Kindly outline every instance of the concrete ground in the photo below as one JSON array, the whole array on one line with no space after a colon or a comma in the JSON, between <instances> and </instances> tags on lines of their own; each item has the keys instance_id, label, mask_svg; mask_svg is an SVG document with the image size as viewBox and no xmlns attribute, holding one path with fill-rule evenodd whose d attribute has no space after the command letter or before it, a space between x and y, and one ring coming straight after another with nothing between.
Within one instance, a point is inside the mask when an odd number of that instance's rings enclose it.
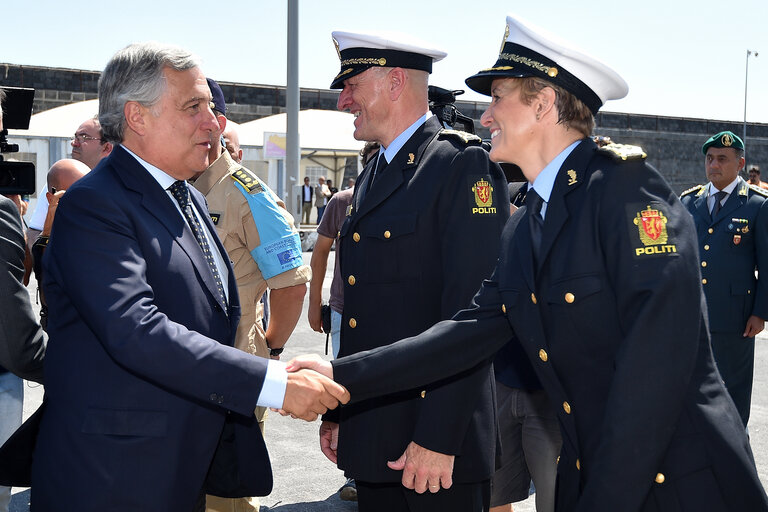
<instances>
[{"instance_id":1,"label":"concrete ground","mask_svg":"<svg viewBox=\"0 0 768 512\"><path fill-rule=\"evenodd\" d=\"M261 500L261 512L345 512L358 510L355 503L341 501L338 497L337 490L345 481L343 474L320 453L318 438L319 421L308 423L271 414L266 425L266 440L270 454L274 473L274 488L272 493ZM768 485L768 371L768 335L764 332L758 336L756 346L755 376L751 417L749 425L752 447L763 486ZM300 354L311 353L324 354L326 336L311 330L306 319L307 304L305 299L304 311L283 355L283 361ZM27 382L25 389L25 417L32 413L39 405L42 398L42 386ZM29 489L14 489L10 512L28 512ZM536 508L532 497L515 505L514 512L532 512ZM324 286L324 298L328 297L333 268L333 259L331 257ZM34 284L30 284L30 292L34 304ZM304 257L308 264L311 253L305 253Z\"/></svg>"}]
</instances>

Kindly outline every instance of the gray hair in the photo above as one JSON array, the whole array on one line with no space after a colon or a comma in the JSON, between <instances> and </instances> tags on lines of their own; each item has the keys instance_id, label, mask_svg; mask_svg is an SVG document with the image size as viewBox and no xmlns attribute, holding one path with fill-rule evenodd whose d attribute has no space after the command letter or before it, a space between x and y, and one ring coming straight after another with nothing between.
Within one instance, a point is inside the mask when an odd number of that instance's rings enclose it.
<instances>
[{"instance_id":1,"label":"gray hair","mask_svg":"<svg viewBox=\"0 0 768 512\"><path fill-rule=\"evenodd\" d=\"M98 119L101 125L104 140L116 144L123 140L125 127L124 107L127 102L134 101L148 108L155 106L162 96L167 85L163 73L165 67L178 71L184 71L199 66L199 59L185 49L153 42L131 44L117 52L110 60L102 73L98 83L99 109Z\"/></svg>"}]
</instances>

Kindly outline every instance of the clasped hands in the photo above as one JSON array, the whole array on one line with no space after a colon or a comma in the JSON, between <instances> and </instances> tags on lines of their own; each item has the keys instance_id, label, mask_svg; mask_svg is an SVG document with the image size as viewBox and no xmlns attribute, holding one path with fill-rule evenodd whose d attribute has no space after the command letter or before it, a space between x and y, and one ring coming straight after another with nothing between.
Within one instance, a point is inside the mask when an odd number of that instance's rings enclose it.
<instances>
[{"instance_id":1,"label":"clasped hands","mask_svg":"<svg viewBox=\"0 0 768 512\"><path fill-rule=\"evenodd\" d=\"M289 362L286 368L288 375L285 396L282 409L277 410L280 414L313 422L317 417L336 407L341 403L346 404L350 398L349 392L342 386L333 381L333 373L331 365L315 354L314 356L302 356Z\"/></svg>"},{"instance_id":2,"label":"clasped hands","mask_svg":"<svg viewBox=\"0 0 768 512\"><path fill-rule=\"evenodd\" d=\"M436 493L442 488L447 489L451 487L454 461L454 456L432 451L412 441L401 456L395 461L386 462L389 468L396 471L403 471L402 484L407 488L412 489L421 494L428 490L432 493ZM307 371L317 372L328 379L333 379L333 368L331 363L316 355L304 355L293 359L287 363L286 369L289 373L289 385L291 377ZM320 440L321 450L331 462L337 463L338 431L339 427L337 423L325 421L320 426ZM347 403L350 398L348 391L344 388L331 380L331 384L336 385L343 395L337 396L338 402L331 405L324 404L327 409L334 409L339 403ZM284 404L284 409L278 412L284 415L298 416L288 412ZM316 412L310 421L326 410ZM286 392L286 404L288 400L288 392ZM309 417L297 416L304 419Z\"/></svg>"}]
</instances>

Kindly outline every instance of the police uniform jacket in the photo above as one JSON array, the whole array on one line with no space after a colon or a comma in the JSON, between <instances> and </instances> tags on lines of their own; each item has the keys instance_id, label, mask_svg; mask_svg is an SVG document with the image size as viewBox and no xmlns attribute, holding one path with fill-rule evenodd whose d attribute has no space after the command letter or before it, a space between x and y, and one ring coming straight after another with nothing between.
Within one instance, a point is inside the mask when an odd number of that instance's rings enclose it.
<instances>
[{"instance_id":1,"label":"police uniform jacket","mask_svg":"<svg viewBox=\"0 0 768 512\"><path fill-rule=\"evenodd\" d=\"M241 318L236 334L235 347L262 357L269 357L262 320L263 314L262 297L267 288L274 289L284 288L308 282L312 275L308 265L303 264L299 235L294 226L293 216L284 208L271 189L252 172L234 161L226 150L194 183L194 187L205 195L211 218L233 265L241 306ZM268 233L269 239L262 242L261 231ZM260 269L259 260L265 268Z\"/></svg>"},{"instance_id":2,"label":"police uniform jacket","mask_svg":"<svg viewBox=\"0 0 768 512\"><path fill-rule=\"evenodd\" d=\"M497 255L501 230L510 210L505 178L499 167L491 162L477 137L443 130L434 116L417 129L384 170L379 172L370 191L365 192L376 158L359 178L348 216L340 231L341 276L344 283L344 301L340 355L346 355L389 344L401 338L416 334L467 306L481 281L490 275ZM338 453L339 466L350 476L368 482L399 482L402 474L389 469L385 462L399 458L412 440L433 451L455 455L454 481L477 482L491 477L495 447L495 429L493 385L489 358L483 367L455 378L341 408ZM378 383L385 390L401 377L392 375Z\"/></svg>"},{"instance_id":3,"label":"police uniform jacket","mask_svg":"<svg viewBox=\"0 0 768 512\"><path fill-rule=\"evenodd\" d=\"M701 264L702 283L707 302L710 332L731 333L741 337L749 316L754 315L768 320L768 279L756 279L755 270L768 269L768 203L766 199L768 192L749 184L739 177L735 188L714 218L710 214L707 199L707 185L701 185L684 192L680 200L693 216L697 234Z\"/></svg>"},{"instance_id":4,"label":"police uniform jacket","mask_svg":"<svg viewBox=\"0 0 768 512\"><path fill-rule=\"evenodd\" d=\"M512 217L504 230L498 268L476 295L472 308L389 350L372 351L333 362L335 379L348 388L354 401L377 394L376 385L387 375L400 386L410 386L470 367L503 344L513 328L552 403L556 404L563 442L558 464L557 511L582 512L712 510L768 510L745 431L714 367L706 327L694 228L691 218L661 176L644 161L618 149L619 157L585 138L561 165L546 211L539 266L533 260L527 208ZM444 350L433 350L436 339Z\"/></svg>"}]
</instances>

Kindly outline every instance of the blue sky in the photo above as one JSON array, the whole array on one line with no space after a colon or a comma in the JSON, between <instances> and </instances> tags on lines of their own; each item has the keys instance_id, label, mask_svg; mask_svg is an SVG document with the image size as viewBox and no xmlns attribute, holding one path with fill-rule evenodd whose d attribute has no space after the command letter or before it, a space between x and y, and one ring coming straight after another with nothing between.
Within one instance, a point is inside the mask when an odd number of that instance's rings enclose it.
<instances>
[{"instance_id":1,"label":"blue sky","mask_svg":"<svg viewBox=\"0 0 768 512\"><path fill-rule=\"evenodd\" d=\"M448 88L465 88L463 79L495 62L504 31L506 14L513 12L577 45L610 65L624 77L631 89L626 99L610 102L603 109L610 111L742 121L744 114L745 65L747 48L760 52L758 57L749 57L748 121L768 123L768 9L765 0L745 0L739 3L705 0L653 0L590 2L553 0L533 2L488 0L466 1L389 0L382 2L342 0L299 0L300 86L326 89L338 69L338 60L330 36L331 31L385 29L415 34L448 52L448 57L435 65L431 83ZM286 0L257 0L204 3L192 0L133 0L129 2L63 2L51 0L3 1L3 49L0 62L96 70L101 70L113 52L134 41L154 40L181 45L202 57L204 73L218 80L281 85L286 83ZM461 99L486 99L469 91Z\"/></svg>"}]
</instances>

